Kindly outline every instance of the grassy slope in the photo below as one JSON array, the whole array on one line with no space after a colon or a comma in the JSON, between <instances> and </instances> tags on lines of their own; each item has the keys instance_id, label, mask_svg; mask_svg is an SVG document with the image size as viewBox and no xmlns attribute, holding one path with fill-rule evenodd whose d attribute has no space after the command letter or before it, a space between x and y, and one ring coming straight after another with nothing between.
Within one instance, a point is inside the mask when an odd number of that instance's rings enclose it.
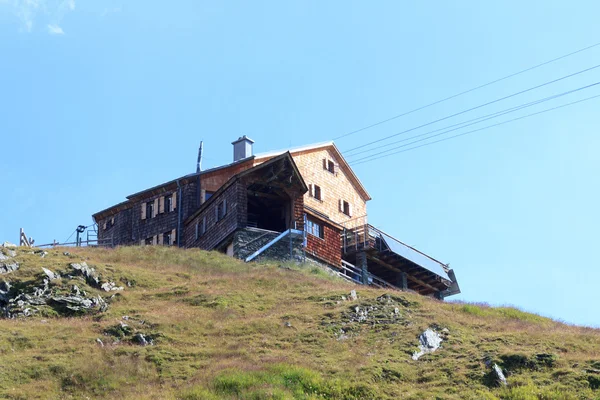
<instances>
[{"instance_id":1,"label":"grassy slope","mask_svg":"<svg viewBox=\"0 0 600 400\"><path fill-rule=\"evenodd\" d=\"M337 341L335 335L354 303L335 301L356 288L360 301L370 301L387 292L341 282L311 267L286 269L274 264L246 264L215 253L159 247L104 249L70 249L71 257L64 256L61 249L51 250L44 259L19 249L20 270L0 277L11 281L31 279L40 273L42 266L55 271L66 271L70 262L86 261L108 279L136 281L117 296L106 313L72 318L41 316L19 320L0 320L0 398L22 399L41 398L231 399L402 398L546 399L579 398L600 399L600 375L593 372L600 368L600 331L567 325L513 309L444 303L404 292L400 295L410 302L400 308L401 323L386 325L352 324L349 340ZM130 316L129 326L156 337L156 345L143 347L123 341L117 344L104 332L120 323L124 315ZM418 334L430 326L451 331L441 349L414 362L410 356L416 347ZM485 357L493 359L510 371L508 388L486 387ZM551 366L534 363L536 353L549 353L557 358ZM106 345L102 348L95 340L100 337ZM80 282L84 290L94 291Z\"/></svg>"}]
</instances>

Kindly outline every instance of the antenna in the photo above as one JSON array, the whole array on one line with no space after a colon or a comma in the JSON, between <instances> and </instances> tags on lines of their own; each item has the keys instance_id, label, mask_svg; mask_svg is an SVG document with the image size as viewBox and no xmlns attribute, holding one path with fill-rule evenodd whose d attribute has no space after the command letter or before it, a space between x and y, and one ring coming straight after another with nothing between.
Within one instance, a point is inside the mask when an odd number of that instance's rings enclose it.
<instances>
[{"instance_id":1,"label":"antenna","mask_svg":"<svg viewBox=\"0 0 600 400\"><path fill-rule=\"evenodd\" d=\"M202 155L203 145L203 141L201 141L200 144L198 153L197 166L196 172L199 173L202 169L201 165L202 161Z\"/></svg>"}]
</instances>

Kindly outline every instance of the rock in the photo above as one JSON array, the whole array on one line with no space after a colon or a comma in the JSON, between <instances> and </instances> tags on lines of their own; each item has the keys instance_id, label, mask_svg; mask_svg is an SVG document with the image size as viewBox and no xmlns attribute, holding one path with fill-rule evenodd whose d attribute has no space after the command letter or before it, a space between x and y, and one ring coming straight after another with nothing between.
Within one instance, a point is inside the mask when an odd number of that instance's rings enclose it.
<instances>
[{"instance_id":1,"label":"rock","mask_svg":"<svg viewBox=\"0 0 600 400\"><path fill-rule=\"evenodd\" d=\"M13 261L8 261L10 262L0 262L0 274L3 274L18 270L19 269L19 265L18 263Z\"/></svg>"},{"instance_id":2,"label":"rock","mask_svg":"<svg viewBox=\"0 0 600 400\"><path fill-rule=\"evenodd\" d=\"M337 340L340 341L346 340L350 338L343 329L340 329L338 333L335 334Z\"/></svg>"},{"instance_id":3,"label":"rock","mask_svg":"<svg viewBox=\"0 0 600 400\"><path fill-rule=\"evenodd\" d=\"M117 291L124 290L124 288L122 287L117 287L115 283L113 282L106 282L101 285L101 288L107 292L113 291Z\"/></svg>"},{"instance_id":4,"label":"rock","mask_svg":"<svg viewBox=\"0 0 600 400\"><path fill-rule=\"evenodd\" d=\"M352 290L350 293L349 297L350 301L356 301L358 298L357 294L355 290Z\"/></svg>"},{"instance_id":5,"label":"rock","mask_svg":"<svg viewBox=\"0 0 600 400\"><path fill-rule=\"evenodd\" d=\"M445 334L449 334L450 331L446 328L444 328L440 331Z\"/></svg>"},{"instance_id":6,"label":"rock","mask_svg":"<svg viewBox=\"0 0 600 400\"><path fill-rule=\"evenodd\" d=\"M341 296L341 300L344 301L348 300L347 299L345 296Z\"/></svg>"},{"instance_id":7,"label":"rock","mask_svg":"<svg viewBox=\"0 0 600 400\"><path fill-rule=\"evenodd\" d=\"M414 353L412 357L413 360L417 360L425 354L435 352L440 346L443 340L440 335L431 329L426 329L419 337L419 346L420 350Z\"/></svg>"},{"instance_id":8,"label":"rock","mask_svg":"<svg viewBox=\"0 0 600 400\"><path fill-rule=\"evenodd\" d=\"M5 241L2 246L6 248L15 248L18 246L14 244L9 242Z\"/></svg>"},{"instance_id":9,"label":"rock","mask_svg":"<svg viewBox=\"0 0 600 400\"><path fill-rule=\"evenodd\" d=\"M48 253L49 252L43 251L40 256L41 258L45 258L45 257Z\"/></svg>"},{"instance_id":10,"label":"rock","mask_svg":"<svg viewBox=\"0 0 600 400\"><path fill-rule=\"evenodd\" d=\"M128 316L122 316L122 319L124 320L128 320L131 318Z\"/></svg>"},{"instance_id":11,"label":"rock","mask_svg":"<svg viewBox=\"0 0 600 400\"><path fill-rule=\"evenodd\" d=\"M12 250L8 249L10 250L7 250L8 256L11 257L16 257L17 254L16 251Z\"/></svg>"},{"instance_id":12,"label":"rock","mask_svg":"<svg viewBox=\"0 0 600 400\"><path fill-rule=\"evenodd\" d=\"M99 278L94 269L88 266L86 262L80 263L82 264L76 263L71 263L70 266L77 272L83 275L89 285L95 287L100 287L100 282Z\"/></svg>"},{"instance_id":13,"label":"rock","mask_svg":"<svg viewBox=\"0 0 600 400\"><path fill-rule=\"evenodd\" d=\"M502 370L498 365L494 363L492 369L493 374L498 385L506 386L507 385L507 381Z\"/></svg>"},{"instance_id":14,"label":"rock","mask_svg":"<svg viewBox=\"0 0 600 400\"><path fill-rule=\"evenodd\" d=\"M51 270L42 267L42 269L45 275L47 276L50 281L58 279L60 279L60 275L51 271Z\"/></svg>"},{"instance_id":15,"label":"rock","mask_svg":"<svg viewBox=\"0 0 600 400\"><path fill-rule=\"evenodd\" d=\"M289 321L285 321L284 324L285 327L291 328L292 326L292 325Z\"/></svg>"},{"instance_id":16,"label":"rock","mask_svg":"<svg viewBox=\"0 0 600 400\"><path fill-rule=\"evenodd\" d=\"M5 255L4 254L4 253L0 251L0 261L7 260L10 258L11 257L9 257Z\"/></svg>"},{"instance_id":17,"label":"rock","mask_svg":"<svg viewBox=\"0 0 600 400\"><path fill-rule=\"evenodd\" d=\"M104 347L104 345L103 341L99 338L97 338L96 341L101 347Z\"/></svg>"},{"instance_id":18,"label":"rock","mask_svg":"<svg viewBox=\"0 0 600 400\"><path fill-rule=\"evenodd\" d=\"M138 333L133 337L133 341L143 346L152 345L153 345L153 343L152 339L140 333Z\"/></svg>"},{"instance_id":19,"label":"rock","mask_svg":"<svg viewBox=\"0 0 600 400\"><path fill-rule=\"evenodd\" d=\"M63 252L63 255L65 256L69 256L72 255L68 252Z\"/></svg>"}]
</instances>

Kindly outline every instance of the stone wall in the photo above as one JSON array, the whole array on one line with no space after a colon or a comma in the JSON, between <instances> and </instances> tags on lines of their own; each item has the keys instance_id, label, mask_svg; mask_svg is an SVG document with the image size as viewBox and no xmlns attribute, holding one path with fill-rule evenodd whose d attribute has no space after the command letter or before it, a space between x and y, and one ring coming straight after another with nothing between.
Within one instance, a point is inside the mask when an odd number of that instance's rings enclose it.
<instances>
[{"instance_id":1,"label":"stone wall","mask_svg":"<svg viewBox=\"0 0 600 400\"><path fill-rule=\"evenodd\" d=\"M241 259L245 259L254 253L280 235L282 233L253 228L245 228L237 231L234 236L233 241L234 256ZM301 236L292 238L292 250L290 253L290 240L288 235L270 247L253 260L255 261L264 260L269 260L288 261L292 259L295 261L303 261L304 254L303 249L303 239Z\"/></svg>"}]
</instances>

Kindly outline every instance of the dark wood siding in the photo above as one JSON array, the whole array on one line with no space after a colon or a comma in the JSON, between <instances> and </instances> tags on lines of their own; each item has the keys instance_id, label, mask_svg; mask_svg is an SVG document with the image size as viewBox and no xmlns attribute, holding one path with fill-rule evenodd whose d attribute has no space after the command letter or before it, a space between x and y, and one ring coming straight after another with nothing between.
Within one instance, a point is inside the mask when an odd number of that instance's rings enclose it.
<instances>
[{"instance_id":1,"label":"dark wood siding","mask_svg":"<svg viewBox=\"0 0 600 400\"><path fill-rule=\"evenodd\" d=\"M246 188L240 181L236 181L218 196L212 197L201 212L186 224L185 231L185 247L197 247L207 250L211 250L219 245L240 227L245 226L246 220ZM221 205L224 200L227 204L227 214L217 222L217 208ZM202 225L205 218L206 220L206 232L197 239L195 235L196 229L196 224Z\"/></svg>"},{"instance_id":2,"label":"dark wood siding","mask_svg":"<svg viewBox=\"0 0 600 400\"><path fill-rule=\"evenodd\" d=\"M329 264L336 267L341 265L342 254L341 249L340 229L334 227L319 220L319 222L323 224L323 239L307 233L307 248L306 250L307 254L324 261Z\"/></svg>"}]
</instances>

